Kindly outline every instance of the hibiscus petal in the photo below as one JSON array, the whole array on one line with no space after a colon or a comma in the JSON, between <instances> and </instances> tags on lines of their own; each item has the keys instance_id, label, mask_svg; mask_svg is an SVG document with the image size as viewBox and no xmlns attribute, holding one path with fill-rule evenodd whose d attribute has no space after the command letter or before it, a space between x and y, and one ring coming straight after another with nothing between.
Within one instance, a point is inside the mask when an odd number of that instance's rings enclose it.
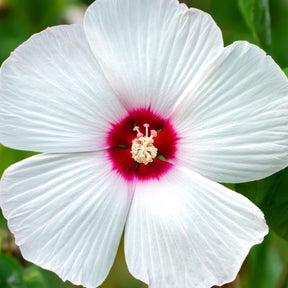
<instances>
[{"instance_id":1,"label":"hibiscus petal","mask_svg":"<svg viewBox=\"0 0 288 288\"><path fill-rule=\"evenodd\" d=\"M113 172L107 163L106 155L102 151L93 153L54 154L46 154L38 155L13 165L5 172L1 183L0 204L4 215L8 220L9 228L14 234L24 258L46 269L54 271L64 280L68 280L76 284L81 284L89 288L94 288L102 283L109 271L115 257L130 205L132 193L126 182Z\"/></svg>"},{"instance_id":2,"label":"hibiscus petal","mask_svg":"<svg viewBox=\"0 0 288 288\"><path fill-rule=\"evenodd\" d=\"M3 64L0 75L0 117L1 121L0 134L0 140L3 144L16 149L30 150L42 152L60 152L93 151L101 149L106 145L106 133L111 123L125 116L126 112L119 102L100 69L94 55L92 54L82 26L71 25L51 28L33 36L13 52L9 58Z\"/></svg>"},{"instance_id":3,"label":"hibiscus petal","mask_svg":"<svg viewBox=\"0 0 288 288\"><path fill-rule=\"evenodd\" d=\"M245 257L252 246L261 242L268 231L262 212L245 197L197 174L186 169L176 168L171 173L162 177L160 181L155 180L148 182L137 183L125 230L125 253L129 271L137 278L149 284L149 288L173 288L177 287L186 288L194 287L205 288L230 282L235 278Z\"/></svg>"},{"instance_id":4,"label":"hibiscus petal","mask_svg":"<svg viewBox=\"0 0 288 288\"><path fill-rule=\"evenodd\" d=\"M180 3L176 0L97 0L87 9L84 25L88 40L97 59L123 105L128 109L146 108L151 107L153 111L159 113L164 117L168 116L174 103L194 76L214 58L223 48L223 44L221 32L211 17L207 14L196 9L188 9L186 5Z\"/></svg>"},{"instance_id":5,"label":"hibiscus petal","mask_svg":"<svg viewBox=\"0 0 288 288\"><path fill-rule=\"evenodd\" d=\"M265 55L264 51L253 45L243 42L235 42L234 44L225 48L222 55L217 60L205 73L199 75L199 79L190 86L177 104L171 121L180 137L178 144L178 162L190 169L217 182L232 183L252 181L268 176L287 166L288 150L288 81L285 75L270 57Z\"/></svg>"}]
</instances>

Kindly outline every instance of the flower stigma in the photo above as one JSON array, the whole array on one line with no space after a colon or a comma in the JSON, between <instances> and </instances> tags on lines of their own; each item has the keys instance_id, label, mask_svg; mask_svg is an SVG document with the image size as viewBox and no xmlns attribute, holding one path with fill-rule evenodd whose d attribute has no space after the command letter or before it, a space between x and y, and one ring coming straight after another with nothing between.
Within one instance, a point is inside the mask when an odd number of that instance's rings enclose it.
<instances>
[{"instance_id":1,"label":"flower stigma","mask_svg":"<svg viewBox=\"0 0 288 288\"><path fill-rule=\"evenodd\" d=\"M145 136L141 133L138 126L135 126L132 130L137 132L137 136L136 137L132 142L131 153L134 160L139 163L143 163L146 165L151 162L153 162L153 160L157 155L157 149L153 144L153 138L157 137L157 133L153 128L150 132L150 136L148 136L148 129L150 125L146 123L142 126L144 126L146 131Z\"/></svg>"}]
</instances>

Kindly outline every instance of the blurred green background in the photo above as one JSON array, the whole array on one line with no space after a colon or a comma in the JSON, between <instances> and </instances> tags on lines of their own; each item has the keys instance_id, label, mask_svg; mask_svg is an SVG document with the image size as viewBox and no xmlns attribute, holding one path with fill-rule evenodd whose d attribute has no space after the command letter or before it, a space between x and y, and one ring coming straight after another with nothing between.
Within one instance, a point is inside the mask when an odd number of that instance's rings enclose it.
<instances>
[{"instance_id":1,"label":"blurred green background","mask_svg":"<svg viewBox=\"0 0 288 288\"><path fill-rule=\"evenodd\" d=\"M257 204L268 216L267 222L274 224L276 233L272 230L263 243L253 248L245 262L240 273L235 282L224 287L259 288L288 288L287 276L288 272L288 222L286 222L288 213L288 186L287 181L288 173L287 168L282 174L259 183L243 186L231 187L244 194ZM288 67L288 0L220 0L193 0L184 2L190 7L195 7L210 13L222 31L226 46L237 40L245 40L258 45L274 58L281 68ZM85 11L88 5L94 1L88 0L0 0L0 64L4 61L14 49L33 34L39 32L47 27L60 24L81 23ZM68 282L64 283L54 274L43 270L30 263L25 262L14 243L13 237L8 231L5 219L0 215L0 243L1 247L0 262L0 288L61 288L76 287ZM136 280L130 275L126 267L122 242L113 267L108 277L101 287L106 288L134 288L147 287L142 283ZM254 194L249 194L256 186L260 189L263 185L272 187L269 183L279 182L279 176L283 184L279 189L283 199L281 209L277 206L278 214L269 215L270 202L265 206L262 202L257 203ZM0 146L0 175L10 165L31 155L31 152L16 151ZM277 223L277 218L283 218L281 224Z\"/></svg>"}]
</instances>

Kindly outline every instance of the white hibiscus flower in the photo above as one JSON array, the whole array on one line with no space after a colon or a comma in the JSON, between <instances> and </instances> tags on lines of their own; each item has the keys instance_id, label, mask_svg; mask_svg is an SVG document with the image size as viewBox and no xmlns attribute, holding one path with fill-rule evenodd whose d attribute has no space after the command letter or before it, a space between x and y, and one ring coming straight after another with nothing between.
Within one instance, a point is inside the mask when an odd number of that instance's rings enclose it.
<instances>
[{"instance_id":1,"label":"white hibiscus flower","mask_svg":"<svg viewBox=\"0 0 288 288\"><path fill-rule=\"evenodd\" d=\"M55 272L64 280L94 288L101 284L110 270L125 226L124 242L127 265L132 275L148 284L150 288L205 288L226 283L234 279L251 246L261 242L268 231L262 212L247 199L215 182L237 183L256 180L274 173L287 165L288 147L288 81L281 69L259 48L244 42L237 42L224 48L220 30L208 14L195 9L190 9L176 0L97 0L87 10L83 27L75 25L53 27L33 36L16 50L4 63L1 69L0 108L0 141L5 145L16 149L31 150L43 153L11 166L4 174L1 182L0 205L25 259Z\"/></svg>"}]
</instances>

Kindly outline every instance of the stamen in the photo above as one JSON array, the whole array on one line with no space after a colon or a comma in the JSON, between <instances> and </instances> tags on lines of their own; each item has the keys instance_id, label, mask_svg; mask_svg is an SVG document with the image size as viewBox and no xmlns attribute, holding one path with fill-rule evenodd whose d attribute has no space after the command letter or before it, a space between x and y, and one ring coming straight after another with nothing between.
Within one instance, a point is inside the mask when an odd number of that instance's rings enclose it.
<instances>
[{"instance_id":1,"label":"stamen","mask_svg":"<svg viewBox=\"0 0 288 288\"><path fill-rule=\"evenodd\" d=\"M157 131L152 129L150 132L151 134L152 139L153 138L157 137Z\"/></svg>"},{"instance_id":2,"label":"stamen","mask_svg":"<svg viewBox=\"0 0 288 288\"><path fill-rule=\"evenodd\" d=\"M146 123L143 125L146 129L146 137L148 137L148 129L150 125Z\"/></svg>"},{"instance_id":3,"label":"stamen","mask_svg":"<svg viewBox=\"0 0 288 288\"><path fill-rule=\"evenodd\" d=\"M139 163L143 163L146 165L150 162L154 161L153 160L157 155L157 149L153 144L153 140L157 135L157 134L156 130L151 130L151 134L149 138L148 133L148 129L150 125L146 123L142 126L144 126L146 131L146 136L143 136L138 126L133 127L133 131L137 131L137 138L136 138L132 141L132 145L131 149L132 157L135 161Z\"/></svg>"},{"instance_id":4,"label":"stamen","mask_svg":"<svg viewBox=\"0 0 288 288\"><path fill-rule=\"evenodd\" d=\"M140 131L138 126L135 126L133 129L133 131L137 131L137 137L139 138L143 136L143 135Z\"/></svg>"}]
</instances>

